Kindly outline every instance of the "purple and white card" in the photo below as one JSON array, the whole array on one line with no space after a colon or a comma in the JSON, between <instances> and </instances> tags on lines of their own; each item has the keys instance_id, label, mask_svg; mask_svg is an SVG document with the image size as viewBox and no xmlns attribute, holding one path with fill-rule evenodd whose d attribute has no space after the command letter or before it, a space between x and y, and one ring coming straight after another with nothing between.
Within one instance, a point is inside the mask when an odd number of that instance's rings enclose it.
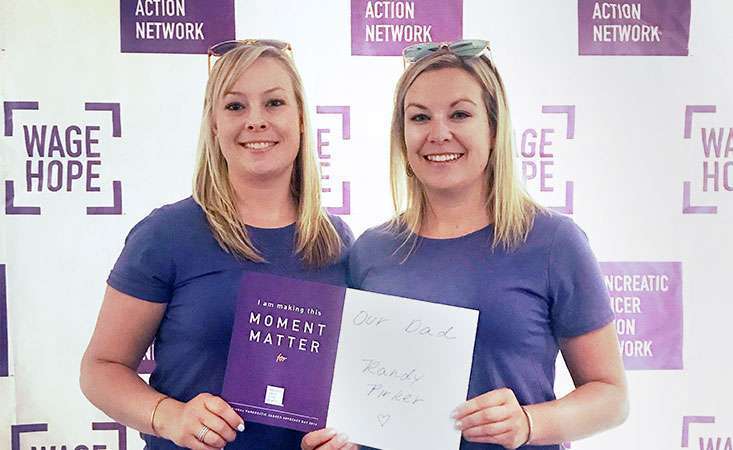
<instances>
[{"instance_id":1,"label":"purple and white card","mask_svg":"<svg viewBox=\"0 0 733 450\"><path fill-rule=\"evenodd\" d=\"M258 273L246 273L242 278L238 298L222 395L245 420L303 431L310 431L325 427L345 293L347 288Z\"/></svg>"},{"instance_id":2,"label":"purple and white card","mask_svg":"<svg viewBox=\"0 0 733 450\"><path fill-rule=\"evenodd\" d=\"M222 396L245 420L304 431L333 427L349 435L351 442L383 449L426 448L459 449L460 432L455 429L449 412L466 399L479 311L250 272L244 276L238 302Z\"/></svg>"}]
</instances>

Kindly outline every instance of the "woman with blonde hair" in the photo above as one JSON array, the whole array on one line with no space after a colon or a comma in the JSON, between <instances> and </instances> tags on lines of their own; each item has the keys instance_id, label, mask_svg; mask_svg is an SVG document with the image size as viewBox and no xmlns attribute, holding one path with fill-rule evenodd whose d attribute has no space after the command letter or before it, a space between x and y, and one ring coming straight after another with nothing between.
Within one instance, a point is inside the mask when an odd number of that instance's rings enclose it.
<instances>
[{"instance_id":1,"label":"woman with blonde hair","mask_svg":"<svg viewBox=\"0 0 733 450\"><path fill-rule=\"evenodd\" d=\"M294 65L289 44L277 41L228 41L211 47L210 56L220 57L211 69L205 95L193 196L155 210L133 228L108 279L108 286L93 336L81 364L81 388L90 401L115 420L140 431L148 450L188 448L196 450L231 449L297 449L303 433L252 423L245 425L235 411L220 398L240 278L243 271L256 271L333 284L345 285L346 265L344 248L353 240L349 229L340 219L327 215L320 204L319 176L313 152L302 83ZM148 385L136 374L137 365L154 339L156 367Z\"/></svg>"},{"instance_id":2,"label":"woman with blonde hair","mask_svg":"<svg viewBox=\"0 0 733 450\"><path fill-rule=\"evenodd\" d=\"M462 432L461 450L510 448L559 449L562 442L575 440L622 423L627 414L627 395L624 373L607 292L598 266L583 232L569 219L542 208L524 192L513 168L512 133L504 85L490 57L487 41L463 41L447 44L421 44L405 49L406 70L397 84L391 135L391 184L396 216L390 223L368 230L355 243L350 253L349 269L352 287L376 292L475 309L480 312L467 400L452 413L456 428ZM567 395L557 400L553 391L556 358L560 350L576 387ZM321 430L305 436L303 449L339 448Z\"/></svg>"}]
</instances>

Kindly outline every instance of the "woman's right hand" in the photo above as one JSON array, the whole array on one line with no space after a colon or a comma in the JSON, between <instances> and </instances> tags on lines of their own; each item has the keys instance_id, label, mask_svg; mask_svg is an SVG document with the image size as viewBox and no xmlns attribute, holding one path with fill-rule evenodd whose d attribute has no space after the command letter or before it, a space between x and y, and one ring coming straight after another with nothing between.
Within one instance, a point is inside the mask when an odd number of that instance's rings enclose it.
<instances>
[{"instance_id":1,"label":"woman's right hand","mask_svg":"<svg viewBox=\"0 0 733 450\"><path fill-rule=\"evenodd\" d=\"M311 432L305 435L301 442L301 450L355 450L360 449L358 445L348 442L348 436L333 429L329 428L325 428Z\"/></svg>"},{"instance_id":2,"label":"woman's right hand","mask_svg":"<svg viewBox=\"0 0 733 450\"><path fill-rule=\"evenodd\" d=\"M154 419L154 428L161 437L171 440L177 445L194 450L215 450L222 449L227 443L235 440L237 431L244 431L244 423L240 416L222 398L203 392L185 404L169 397L162 401L156 411ZM205 426L209 431L203 430Z\"/></svg>"}]
</instances>

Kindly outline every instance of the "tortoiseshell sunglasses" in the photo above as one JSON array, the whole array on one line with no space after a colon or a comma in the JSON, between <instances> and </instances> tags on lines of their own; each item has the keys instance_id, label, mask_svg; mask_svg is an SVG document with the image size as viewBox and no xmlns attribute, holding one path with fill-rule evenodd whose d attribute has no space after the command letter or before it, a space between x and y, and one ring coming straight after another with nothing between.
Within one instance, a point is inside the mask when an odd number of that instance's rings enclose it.
<instances>
[{"instance_id":1,"label":"tortoiseshell sunglasses","mask_svg":"<svg viewBox=\"0 0 733 450\"><path fill-rule=\"evenodd\" d=\"M259 46L272 47L283 52L291 58L293 57L293 53L292 46L286 42L277 40L261 39L247 39L243 40L231 40L220 42L211 46L208 50L208 70L211 71L212 62L212 57L220 57L231 50L241 46Z\"/></svg>"}]
</instances>

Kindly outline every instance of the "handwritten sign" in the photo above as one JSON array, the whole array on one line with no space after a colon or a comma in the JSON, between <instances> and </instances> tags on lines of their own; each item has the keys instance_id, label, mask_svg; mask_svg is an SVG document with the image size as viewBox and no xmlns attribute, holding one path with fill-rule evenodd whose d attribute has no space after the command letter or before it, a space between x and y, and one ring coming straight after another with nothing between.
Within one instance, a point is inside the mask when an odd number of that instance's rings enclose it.
<instances>
[{"instance_id":1,"label":"handwritten sign","mask_svg":"<svg viewBox=\"0 0 733 450\"><path fill-rule=\"evenodd\" d=\"M383 450L413 448L459 449L460 434L450 416L451 411L466 399L479 311L368 292L331 285L252 272L242 276L223 387L222 396L245 420L308 432L329 426L350 436L350 441Z\"/></svg>"},{"instance_id":2,"label":"handwritten sign","mask_svg":"<svg viewBox=\"0 0 733 450\"><path fill-rule=\"evenodd\" d=\"M349 289L346 293L329 406L327 425L349 435L350 441L382 449L428 448L457 449L460 442L460 432L454 428L450 412L466 399L478 318L478 311Z\"/></svg>"}]
</instances>

